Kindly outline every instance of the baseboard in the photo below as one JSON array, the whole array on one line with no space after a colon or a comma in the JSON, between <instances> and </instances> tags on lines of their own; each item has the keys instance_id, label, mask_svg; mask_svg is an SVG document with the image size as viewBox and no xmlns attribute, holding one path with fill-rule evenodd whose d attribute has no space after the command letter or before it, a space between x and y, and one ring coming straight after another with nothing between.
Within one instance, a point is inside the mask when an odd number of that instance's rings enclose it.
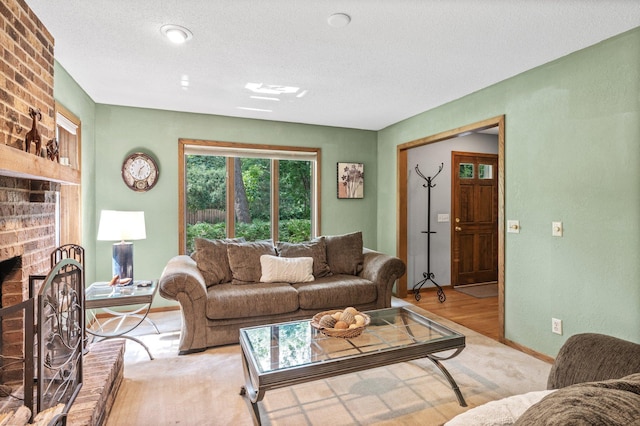
<instances>
[{"instance_id":1,"label":"baseboard","mask_svg":"<svg viewBox=\"0 0 640 426\"><path fill-rule=\"evenodd\" d=\"M164 312L169 311L180 310L180 306L178 305L174 305L176 306L167 306L157 307L153 307L150 309L150 313Z\"/></svg>"},{"instance_id":2,"label":"baseboard","mask_svg":"<svg viewBox=\"0 0 640 426\"><path fill-rule=\"evenodd\" d=\"M538 352L531 349L527 347L514 342L508 339L502 339L502 343L515 349L532 356L540 360L548 363L553 364L555 360L554 358L544 354Z\"/></svg>"}]
</instances>

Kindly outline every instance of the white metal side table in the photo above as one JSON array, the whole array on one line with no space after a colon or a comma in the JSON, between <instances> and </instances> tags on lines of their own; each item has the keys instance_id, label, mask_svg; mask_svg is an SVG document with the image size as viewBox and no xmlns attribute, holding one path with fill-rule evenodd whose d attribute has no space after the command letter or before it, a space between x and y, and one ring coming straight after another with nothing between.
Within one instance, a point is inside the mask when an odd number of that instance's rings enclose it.
<instances>
[{"instance_id":1,"label":"white metal side table","mask_svg":"<svg viewBox=\"0 0 640 426\"><path fill-rule=\"evenodd\" d=\"M90 334L101 339L115 338L119 337L129 339L143 346L153 361L153 357L148 347L139 338L127 335L141 324L146 321L154 327L155 331L160 334L156 324L147 316L150 310L153 299L157 291L157 280L146 281L140 280L126 286L110 286L108 282L95 282L85 290L85 311L88 315L86 331ZM109 316L106 320L96 312L100 309ZM135 321L128 321L131 317ZM117 321L117 325L111 325Z\"/></svg>"}]
</instances>

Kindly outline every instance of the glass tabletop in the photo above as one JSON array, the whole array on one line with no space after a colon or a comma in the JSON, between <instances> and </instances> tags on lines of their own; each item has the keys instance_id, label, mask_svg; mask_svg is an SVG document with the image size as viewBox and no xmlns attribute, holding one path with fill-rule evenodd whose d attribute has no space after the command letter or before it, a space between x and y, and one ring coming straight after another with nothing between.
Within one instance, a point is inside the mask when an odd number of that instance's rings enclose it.
<instances>
[{"instance_id":1,"label":"glass tabletop","mask_svg":"<svg viewBox=\"0 0 640 426\"><path fill-rule=\"evenodd\" d=\"M112 286L107 282L97 282L90 285L85 291L85 303L91 306L92 302L109 301L116 302L114 299L119 299L116 303L110 304L122 304L125 299L145 300L153 297L157 288L157 280L149 281L136 281L132 284L127 286Z\"/></svg>"},{"instance_id":2,"label":"glass tabletop","mask_svg":"<svg viewBox=\"0 0 640 426\"><path fill-rule=\"evenodd\" d=\"M464 336L421 315L403 307L370 311L366 313L372 318L370 324L361 335L355 338L345 339L325 336L310 326L310 320L298 321L246 328L240 329L241 337L245 342L255 366L261 374L348 358L418 346L424 346L425 354L451 349L446 343L439 346L438 342L444 343L453 339L460 340L464 347Z\"/></svg>"}]
</instances>

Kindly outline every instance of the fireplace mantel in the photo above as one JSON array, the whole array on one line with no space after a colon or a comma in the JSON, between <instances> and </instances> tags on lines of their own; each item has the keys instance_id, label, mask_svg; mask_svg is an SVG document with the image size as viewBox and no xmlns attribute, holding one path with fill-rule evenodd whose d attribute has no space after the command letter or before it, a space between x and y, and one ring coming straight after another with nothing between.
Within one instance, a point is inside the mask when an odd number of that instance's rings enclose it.
<instances>
[{"instance_id":1,"label":"fireplace mantel","mask_svg":"<svg viewBox=\"0 0 640 426\"><path fill-rule=\"evenodd\" d=\"M27 179L50 181L76 185L81 184L81 176L80 171L51 160L37 156L0 143L0 175L22 178Z\"/></svg>"}]
</instances>

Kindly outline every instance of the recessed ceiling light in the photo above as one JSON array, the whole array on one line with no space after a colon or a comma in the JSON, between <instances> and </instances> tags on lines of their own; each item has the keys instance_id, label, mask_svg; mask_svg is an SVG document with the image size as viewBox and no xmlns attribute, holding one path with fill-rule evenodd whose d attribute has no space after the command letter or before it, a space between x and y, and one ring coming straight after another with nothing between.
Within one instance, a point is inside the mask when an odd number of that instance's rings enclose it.
<instances>
[{"instance_id":1,"label":"recessed ceiling light","mask_svg":"<svg viewBox=\"0 0 640 426\"><path fill-rule=\"evenodd\" d=\"M331 15L330 15L328 19L328 22L330 26L338 28L347 26L350 22L351 18L348 14L342 13L336 13Z\"/></svg>"},{"instance_id":2,"label":"recessed ceiling light","mask_svg":"<svg viewBox=\"0 0 640 426\"><path fill-rule=\"evenodd\" d=\"M184 27L172 24L168 24L161 27L161 32L172 42L176 44L181 44L191 39L193 35L190 30Z\"/></svg>"}]
</instances>

